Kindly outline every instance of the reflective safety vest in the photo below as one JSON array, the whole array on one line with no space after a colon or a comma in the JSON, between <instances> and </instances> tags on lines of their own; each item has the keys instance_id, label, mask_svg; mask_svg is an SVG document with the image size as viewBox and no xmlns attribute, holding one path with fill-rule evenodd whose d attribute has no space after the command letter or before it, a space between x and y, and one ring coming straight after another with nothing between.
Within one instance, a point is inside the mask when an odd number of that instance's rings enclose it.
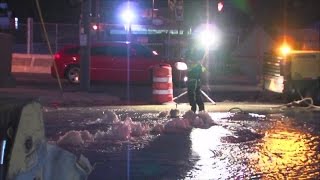
<instances>
[{"instance_id":1,"label":"reflective safety vest","mask_svg":"<svg viewBox=\"0 0 320 180\"><path fill-rule=\"evenodd\" d=\"M187 76L189 80L194 79L201 79L201 76L204 71L205 73L206 68L199 63L197 63L189 65L188 69Z\"/></svg>"}]
</instances>

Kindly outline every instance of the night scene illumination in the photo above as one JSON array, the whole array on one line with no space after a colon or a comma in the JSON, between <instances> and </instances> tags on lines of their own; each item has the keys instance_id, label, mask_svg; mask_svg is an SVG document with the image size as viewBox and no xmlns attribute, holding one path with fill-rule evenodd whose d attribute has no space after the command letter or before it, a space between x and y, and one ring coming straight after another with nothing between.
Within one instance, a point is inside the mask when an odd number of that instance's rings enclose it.
<instances>
[{"instance_id":1,"label":"night scene illumination","mask_svg":"<svg viewBox=\"0 0 320 180\"><path fill-rule=\"evenodd\" d=\"M291 51L292 50L290 46L286 43L285 43L281 45L280 49L280 53L285 56L289 54Z\"/></svg>"},{"instance_id":2,"label":"night scene illumination","mask_svg":"<svg viewBox=\"0 0 320 180\"><path fill-rule=\"evenodd\" d=\"M123 21L129 24L130 24L134 21L136 16L135 15L134 13L131 9L127 8L129 9L125 9L122 13L122 17Z\"/></svg>"},{"instance_id":3,"label":"night scene illumination","mask_svg":"<svg viewBox=\"0 0 320 180\"><path fill-rule=\"evenodd\" d=\"M320 0L35 0L31 1L11 0L0 0L0 151L0 179L73 179L103 180L158 179L193 179L197 180L228 179L320 179L320 10ZM206 50L192 55L195 49ZM193 100L198 106L195 110ZM85 89L82 82L87 84Z\"/></svg>"}]
</instances>

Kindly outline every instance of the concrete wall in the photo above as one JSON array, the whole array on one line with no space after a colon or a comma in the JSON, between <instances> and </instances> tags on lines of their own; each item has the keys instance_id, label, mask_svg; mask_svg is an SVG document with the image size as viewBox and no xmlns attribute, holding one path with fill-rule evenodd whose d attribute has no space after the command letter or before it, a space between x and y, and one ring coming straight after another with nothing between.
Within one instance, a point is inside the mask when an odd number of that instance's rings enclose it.
<instances>
[{"instance_id":1,"label":"concrete wall","mask_svg":"<svg viewBox=\"0 0 320 180\"><path fill-rule=\"evenodd\" d=\"M52 64L53 60L53 56L49 55L37 54L23 54L13 53L12 56L12 72L21 72L40 73L50 73L50 68Z\"/></svg>"}]
</instances>

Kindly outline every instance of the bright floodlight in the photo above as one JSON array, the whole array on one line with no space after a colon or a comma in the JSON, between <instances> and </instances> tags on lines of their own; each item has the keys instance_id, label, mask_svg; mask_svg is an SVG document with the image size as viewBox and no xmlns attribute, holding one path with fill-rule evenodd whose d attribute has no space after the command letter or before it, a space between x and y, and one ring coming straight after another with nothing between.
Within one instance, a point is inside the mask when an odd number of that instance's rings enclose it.
<instances>
[{"instance_id":1,"label":"bright floodlight","mask_svg":"<svg viewBox=\"0 0 320 180\"><path fill-rule=\"evenodd\" d=\"M291 51L291 47L287 44L283 44L280 48L280 50L281 54L285 56L289 54Z\"/></svg>"},{"instance_id":2,"label":"bright floodlight","mask_svg":"<svg viewBox=\"0 0 320 180\"><path fill-rule=\"evenodd\" d=\"M201 32L200 31L199 38L200 43L206 47L208 47L212 45L213 44L213 40L214 38L212 33L208 30L205 30Z\"/></svg>"},{"instance_id":3,"label":"bright floodlight","mask_svg":"<svg viewBox=\"0 0 320 180\"><path fill-rule=\"evenodd\" d=\"M135 15L133 11L128 8L129 9L125 9L122 14L122 18L125 22L129 24L133 22L135 18Z\"/></svg>"},{"instance_id":4,"label":"bright floodlight","mask_svg":"<svg viewBox=\"0 0 320 180\"><path fill-rule=\"evenodd\" d=\"M203 46L207 48L211 48L212 46L216 46L218 42L218 34L214 29L210 28L205 28L205 29L199 32L198 36L198 40L201 46Z\"/></svg>"}]
</instances>

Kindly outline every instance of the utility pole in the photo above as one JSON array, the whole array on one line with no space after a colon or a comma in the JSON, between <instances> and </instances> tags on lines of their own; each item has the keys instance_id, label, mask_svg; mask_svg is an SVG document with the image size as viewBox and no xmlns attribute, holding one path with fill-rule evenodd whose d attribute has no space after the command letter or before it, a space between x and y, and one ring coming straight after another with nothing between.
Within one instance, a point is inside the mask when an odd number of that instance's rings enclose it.
<instances>
[{"instance_id":1,"label":"utility pole","mask_svg":"<svg viewBox=\"0 0 320 180\"><path fill-rule=\"evenodd\" d=\"M90 70L91 42L90 28L91 22L91 0L84 0L82 3L80 30L80 48L81 46L80 53L81 54L80 61L80 87L82 91L89 91L90 89Z\"/></svg>"},{"instance_id":2,"label":"utility pole","mask_svg":"<svg viewBox=\"0 0 320 180\"><path fill-rule=\"evenodd\" d=\"M152 0L152 16L151 21L153 24L154 14L154 2L155 4L154 0Z\"/></svg>"},{"instance_id":3,"label":"utility pole","mask_svg":"<svg viewBox=\"0 0 320 180\"><path fill-rule=\"evenodd\" d=\"M33 23L34 25L33 20L32 18L28 18L27 21L27 54L32 54L33 52Z\"/></svg>"}]
</instances>

